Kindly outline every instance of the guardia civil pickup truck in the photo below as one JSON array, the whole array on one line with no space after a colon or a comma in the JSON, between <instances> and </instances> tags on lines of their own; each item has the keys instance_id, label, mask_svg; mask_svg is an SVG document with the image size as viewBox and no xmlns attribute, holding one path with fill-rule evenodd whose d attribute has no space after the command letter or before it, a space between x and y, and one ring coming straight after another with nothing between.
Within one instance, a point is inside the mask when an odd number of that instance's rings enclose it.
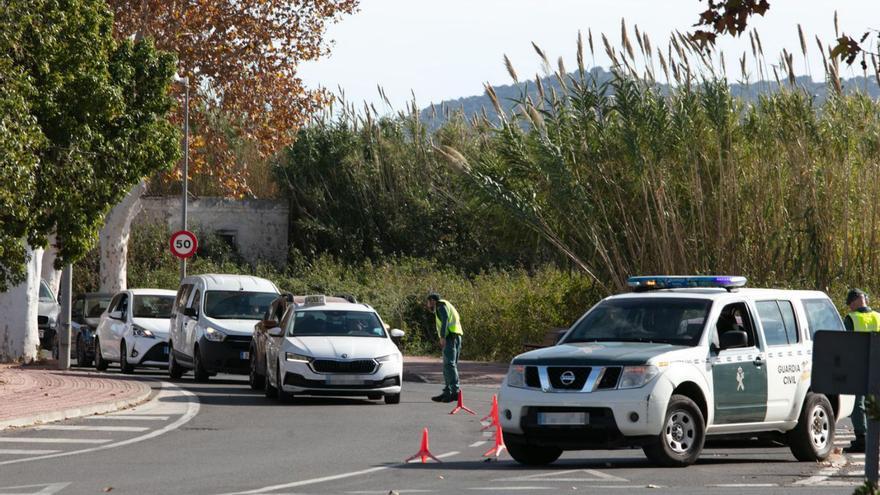
<instances>
[{"instance_id":1,"label":"guardia civil pickup truck","mask_svg":"<svg viewBox=\"0 0 880 495\"><path fill-rule=\"evenodd\" d=\"M817 330L845 330L841 318L831 300L824 292L744 288L747 279L733 276L656 276L629 278L630 292L609 297L596 304L565 333L557 345L521 354L513 359L499 395L499 416L507 449L516 462L531 465L550 464L566 450L610 449L620 447L641 447L650 461L663 466L687 466L697 461L707 436L742 437L748 438L770 436L787 443L795 457L802 461L823 461L832 452L836 420L851 415L854 397L822 395L811 391L812 337Z\"/></svg>"}]
</instances>

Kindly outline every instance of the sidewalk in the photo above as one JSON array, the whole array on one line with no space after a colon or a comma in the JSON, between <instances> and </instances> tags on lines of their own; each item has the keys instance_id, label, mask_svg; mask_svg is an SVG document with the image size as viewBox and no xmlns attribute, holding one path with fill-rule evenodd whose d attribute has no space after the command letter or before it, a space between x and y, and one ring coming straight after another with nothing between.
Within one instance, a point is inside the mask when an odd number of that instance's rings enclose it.
<instances>
[{"instance_id":1,"label":"sidewalk","mask_svg":"<svg viewBox=\"0 0 880 495\"><path fill-rule=\"evenodd\" d=\"M17 427L115 411L135 405L146 400L151 392L151 387L145 382L121 378L113 378L93 373L77 371L63 371L26 366L0 365L0 431L12 427Z\"/></svg>"},{"instance_id":2,"label":"sidewalk","mask_svg":"<svg viewBox=\"0 0 880 495\"><path fill-rule=\"evenodd\" d=\"M508 363L498 363L471 361L459 361L458 366L461 383L471 385L475 384L499 386L508 370ZM404 356L403 374L405 381L440 384L444 383L441 358L432 356Z\"/></svg>"}]
</instances>

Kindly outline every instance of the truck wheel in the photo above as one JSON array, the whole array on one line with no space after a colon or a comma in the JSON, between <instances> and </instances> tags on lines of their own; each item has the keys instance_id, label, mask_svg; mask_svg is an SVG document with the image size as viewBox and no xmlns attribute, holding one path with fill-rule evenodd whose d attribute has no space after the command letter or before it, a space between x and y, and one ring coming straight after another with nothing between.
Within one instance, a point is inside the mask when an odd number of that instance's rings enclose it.
<instances>
[{"instance_id":1,"label":"truck wheel","mask_svg":"<svg viewBox=\"0 0 880 495\"><path fill-rule=\"evenodd\" d=\"M194 380L201 383L208 382L210 374L204 367L200 355L200 350L198 346L195 346L193 353L193 366Z\"/></svg>"},{"instance_id":2,"label":"truck wheel","mask_svg":"<svg viewBox=\"0 0 880 495\"><path fill-rule=\"evenodd\" d=\"M260 375L257 369L257 359L254 352L254 348L251 348L250 357L250 363L249 384L252 390L259 390L264 388L265 375Z\"/></svg>"},{"instance_id":3,"label":"truck wheel","mask_svg":"<svg viewBox=\"0 0 880 495\"><path fill-rule=\"evenodd\" d=\"M508 439L504 441L507 449L512 458L521 464L533 466L546 465L551 464L561 456L563 449L552 447L541 447L524 443L517 440Z\"/></svg>"},{"instance_id":4,"label":"truck wheel","mask_svg":"<svg viewBox=\"0 0 880 495\"><path fill-rule=\"evenodd\" d=\"M666 467L684 467L694 463L701 453L705 438L705 422L701 412L695 403L688 397L681 395L673 395L670 400L665 417L663 429L656 440L652 443L643 447L643 451L649 459L656 464Z\"/></svg>"},{"instance_id":5,"label":"truck wheel","mask_svg":"<svg viewBox=\"0 0 880 495\"><path fill-rule=\"evenodd\" d=\"M177 361L174 355L173 350L173 345L169 343L169 363L168 370L170 379L180 379L183 375L185 371L180 365Z\"/></svg>"},{"instance_id":6,"label":"truck wheel","mask_svg":"<svg viewBox=\"0 0 880 495\"><path fill-rule=\"evenodd\" d=\"M95 367L97 371L105 371L109 368L109 363L103 357L101 350L100 343L99 339L96 338L95 345L96 348Z\"/></svg>"},{"instance_id":7,"label":"truck wheel","mask_svg":"<svg viewBox=\"0 0 880 495\"><path fill-rule=\"evenodd\" d=\"M824 395L809 392L806 397L796 427L787 434L788 442L792 453L800 461L808 461L813 462L824 461L830 454L833 448L835 426L836 422L831 404Z\"/></svg>"}]
</instances>

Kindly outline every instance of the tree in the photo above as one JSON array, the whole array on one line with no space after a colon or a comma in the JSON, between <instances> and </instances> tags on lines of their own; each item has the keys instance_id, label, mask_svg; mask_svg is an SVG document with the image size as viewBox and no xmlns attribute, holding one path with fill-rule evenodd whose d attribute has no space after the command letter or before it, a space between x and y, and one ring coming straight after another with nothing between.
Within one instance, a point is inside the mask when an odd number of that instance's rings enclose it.
<instances>
[{"instance_id":1,"label":"tree","mask_svg":"<svg viewBox=\"0 0 880 495\"><path fill-rule=\"evenodd\" d=\"M107 212L142 177L170 167L178 157L178 130L167 120L174 103L168 92L175 65L173 56L156 50L151 42L115 41L112 35L112 16L102 0L0 0L0 53L6 54L0 60L0 110L4 132L0 132L0 176L0 203L3 228L0 232L0 305L8 316L1 338L0 358L34 358L36 351L36 294L40 273L40 255L50 233L55 235L56 265L77 260L95 245L96 235Z\"/></svg>"},{"instance_id":2,"label":"tree","mask_svg":"<svg viewBox=\"0 0 880 495\"><path fill-rule=\"evenodd\" d=\"M215 177L230 195L248 194L247 170L236 162L227 130L214 124L210 116L219 112L229 118L237 134L253 140L261 157L269 157L291 142L296 131L316 109L321 108L329 99L324 89L307 89L297 74L299 63L314 60L327 53L328 47L323 39L326 26L356 9L357 0L203 0L199 1L167 0L108 0L115 15L114 32L118 38L152 38L158 48L178 53L180 74L190 77L193 90L193 129L191 174L205 174ZM125 262L130 224L139 209L143 185L138 185L110 215L102 235L101 290L112 291L125 287ZM178 169L173 177L181 177Z\"/></svg>"}]
</instances>

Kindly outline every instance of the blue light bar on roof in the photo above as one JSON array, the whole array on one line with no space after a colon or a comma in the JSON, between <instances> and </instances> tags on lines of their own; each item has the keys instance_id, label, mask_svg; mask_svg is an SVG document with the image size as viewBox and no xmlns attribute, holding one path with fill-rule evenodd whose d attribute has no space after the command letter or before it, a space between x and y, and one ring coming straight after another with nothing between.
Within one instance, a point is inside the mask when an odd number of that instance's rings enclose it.
<instances>
[{"instance_id":1,"label":"blue light bar on roof","mask_svg":"<svg viewBox=\"0 0 880 495\"><path fill-rule=\"evenodd\" d=\"M738 276L636 276L628 278L627 283L631 288L638 290L666 289L683 288L718 288L731 289L745 286L747 281L746 277Z\"/></svg>"}]
</instances>

